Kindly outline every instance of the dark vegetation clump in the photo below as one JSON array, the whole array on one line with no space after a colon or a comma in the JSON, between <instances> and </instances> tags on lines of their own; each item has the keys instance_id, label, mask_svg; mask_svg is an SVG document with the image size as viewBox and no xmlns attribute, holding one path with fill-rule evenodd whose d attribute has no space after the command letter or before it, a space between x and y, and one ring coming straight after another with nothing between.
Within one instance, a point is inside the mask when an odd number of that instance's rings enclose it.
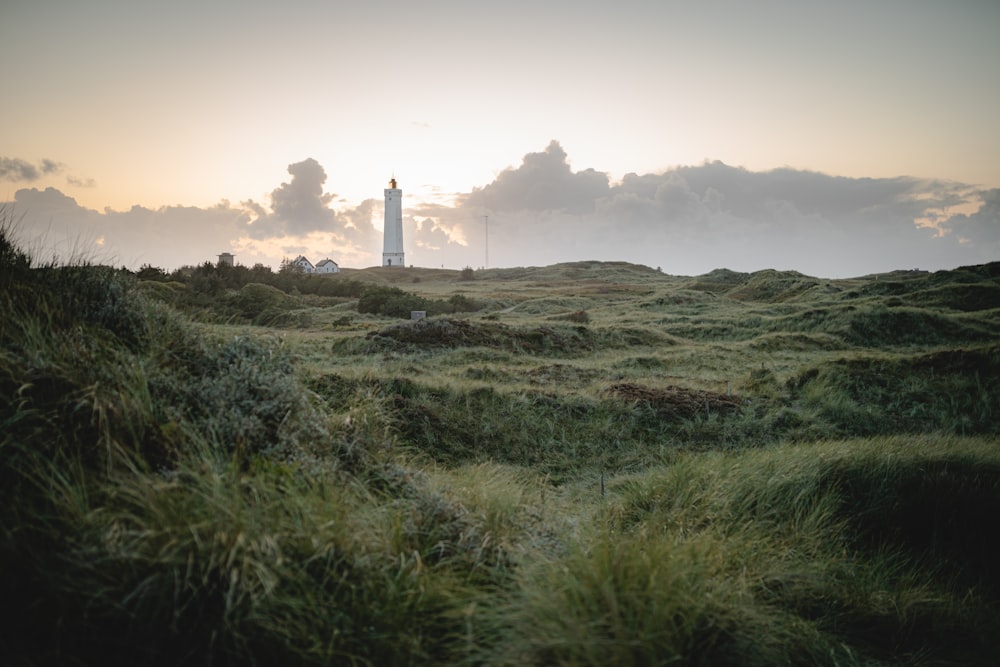
<instances>
[{"instance_id":1,"label":"dark vegetation clump","mask_svg":"<svg viewBox=\"0 0 1000 667\"><path fill-rule=\"evenodd\" d=\"M1000 601L1000 577L990 556L995 535L1000 528L1000 466L959 456L945 456L933 461L908 462L897 466L880 477L874 476L864 461L839 461L823 468L816 477L818 492L835 492L842 501L837 514L853 527L853 546L865 550L876 550L891 547L905 551L922 563L934 562L958 575L965 586L983 587L993 601Z\"/></svg>"},{"instance_id":2,"label":"dark vegetation clump","mask_svg":"<svg viewBox=\"0 0 1000 667\"><path fill-rule=\"evenodd\" d=\"M371 349L446 348L481 346L534 354L557 353L573 354L594 348L596 337L592 332L584 327L542 327L523 329L486 321L477 322L448 318L436 318L396 324L366 335Z\"/></svg>"},{"instance_id":3,"label":"dark vegetation clump","mask_svg":"<svg viewBox=\"0 0 1000 667\"><path fill-rule=\"evenodd\" d=\"M313 275L304 273L293 265L285 264L277 274L263 264L250 267L205 263L196 267L183 267L171 273L147 265L134 272L143 293L152 296L201 321L244 324L276 328L302 328L310 326L314 320L307 309L318 306L332 306L356 300L358 312L409 320L412 311L424 311L429 315L436 315L478 311L482 306L465 294L454 294L446 299L428 299L391 285L384 285L333 275ZM402 270L393 274L408 274L412 284L420 284L421 277Z\"/></svg>"},{"instance_id":4,"label":"dark vegetation clump","mask_svg":"<svg viewBox=\"0 0 1000 667\"><path fill-rule=\"evenodd\" d=\"M590 322L589 314L584 310L578 310L566 314L555 316L551 319L570 321L579 324L586 324Z\"/></svg>"},{"instance_id":5,"label":"dark vegetation clump","mask_svg":"<svg viewBox=\"0 0 1000 667\"><path fill-rule=\"evenodd\" d=\"M453 295L446 300L427 299L392 286L368 286L360 295L357 306L358 312L375 314L398 318L409 319L413 311L425 311L429 316L461 312L472 312L478 310L478 305L466 296L459 294Z\"/></svg>"},{"instance_id":6,"label":"dark vegetation clump","mask_svg":"<svg viewBox=\"0 0 1000 667\"><path fill-rule=\"evenodd\" d=\"M959 349L898 357L868 356L832 360L804 371L789 383L792 394L817 408L823 418L839 431L853 435L867 435L936 430L964 434L995 434L1000 432L1000 346L993 344L975 348Z\"/></svg>"},{"instance_id":7,"label":"dark vegetation clump","mask_svg":"<svg viewBox=\"0 0 1000 667\"><path fill-rule=\"evenodd\" d=\"M772 270L766 270L752 274L737 284L727 292L727 296L736 300L762 302L766 303L792 301L797 299L821 286L823 281L794 272L780 272ZM721 275L716 279L726 280Z\"/></svg>"},{"instance_id":8,"label":"dark vegetation clump","mask_svg":"<svg viewBox=\"0 0 1000 667\"><path fill-rule=\"evenodd\" d=\"M522 327L506 325L488 317L476 320L439 317L390 325L366 334L363 340L347 345L339 344L337 349L352 349L365 352L401 352L438 349L471 348L485 348L541 356L582 356L603 348L617 349L654 344L672 345L671 338L647 330L619 327L593 328L577 324Z\"/></svg>"},{"instance_id":9,"label":"dark vegetation clump","mask_svg":"<svg viewBox=\"0 0 1000 667\"><path fill-rule=\"evenodd\" d=\"M169 273L159 268L145 265L135 273L143 292L159 299L190 316L201 321L253 324L260 326L283 327L301 326L303 322L296 313L313 301L331 305L358 298L367 287L367 283L335 275L309 275L286 266L276 273L266 266L258 264L250 268L240 265L214 264L207 262L199 266L186 266Z\"/></svg>"},{"instance_id":10,"label":"dark vegetation clump","mask_svg":"<svg viewBox=\"0 0 1000 667\"><path fill-rule=\"evenodd\" d=\"M720 414L728 414L738 411L742 404L742 400L727 395L709 391L688 389L683 387L671 386L661 389L655 389L631 383L620 383L609 386L605 391L606 395L619 400L632 403L651 409L664 419L691 418L701 414L709 415L713 412Z\"/></svg>"},{"instance_id":11,"label":"dark vegetation clump","mask_svg":"<svg viewBox=\"0 0 1000 667\"><path fill-rule=\"evenodd\" d=\"M389 286L373 286L365 289L360 296L358 302L358 312L383 315L400 318L409 318L411 311L427 309L427 300L419 296L407 293L398 288Z\"/></svg>"},{"instance_id":12,"label":"dark vegetation clump","mask_svg":"<svg viewBox=\"0 0 1000 667\"><path fill-rule=\"evenodd\" d=\"M912 308L879 306L850 314L845 338L847 342L857 345L876 347L886 347L902 345L927 345L943 340L977 342L984 342L994 339L995 331L975 320L956 320L943 313Z\"/></svg>"}]
</instances>

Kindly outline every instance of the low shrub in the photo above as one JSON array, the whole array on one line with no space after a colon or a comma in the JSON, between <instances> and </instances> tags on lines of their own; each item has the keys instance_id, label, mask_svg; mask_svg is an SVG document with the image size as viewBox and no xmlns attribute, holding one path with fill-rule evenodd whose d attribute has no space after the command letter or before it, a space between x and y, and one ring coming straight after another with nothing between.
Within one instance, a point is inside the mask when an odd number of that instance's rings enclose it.
<instances>
[{"instance_id":1,"label":"low shrub","mask_svg":"<svg viewBox=\"0 0 1000 667\"><path fill-rule=\"evenodd\" d=\"M419 310L427 310L427 300L421 297L407 293L397 287L387 286L370 286L363 291L358 300L358 312L375 314L408 319L412 311Z\"/></svg>"},{"instance_id":2,"label":"low shrub","mask_svg":"<svg viewBox=\"0 0 1000 667\"><path fill-rule=\"evenodd\" d=\"M292 453L328 436L323 420L311 402L310 396L293 371L291 358L280 342L243 335L207 346L189 340L190 349L178 352L184 357L175 359L180 363L153 375L150 381L150 391L157 398L158 418L164 424L187 424L243 459L260 453Z\"/></svg>"}]
</instances>

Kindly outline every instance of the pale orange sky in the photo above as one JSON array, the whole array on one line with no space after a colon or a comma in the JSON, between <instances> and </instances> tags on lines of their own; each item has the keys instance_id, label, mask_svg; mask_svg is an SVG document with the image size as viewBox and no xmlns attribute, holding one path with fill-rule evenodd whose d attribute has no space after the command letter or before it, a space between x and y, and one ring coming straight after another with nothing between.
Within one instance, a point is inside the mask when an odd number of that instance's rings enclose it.
<instances>
[{"instance_id":1,"label":"pale orange sky","mask_svg":"<svg viewBox=\"0 0 1000 667\"><path fill-rule=\"evenodd\" d=\"M558 139L573 170L598 169L616 183L629 173L645 174L715 160L757 171L788 167L853 178L912 176L1000 188L1000 133L997 129L1000 4L989 0L851 0L834 3L712 1L692 2L541 3L515 0L490 7L461 2L328 3L293 0L272 3L12 0L0 6L0 158L8 161L0 185L0 201L22 188L53 188L95 211L172 206L211 207L222 201L262 203L288 177L287 166L311 157L324 167L335 208L379 197L389 175L400 177L410 204L453 201L449 196L485 186L528 154ZM55 167L27 179L10 164L41 165L46 159Z\"/></svg>"}]
</instances>

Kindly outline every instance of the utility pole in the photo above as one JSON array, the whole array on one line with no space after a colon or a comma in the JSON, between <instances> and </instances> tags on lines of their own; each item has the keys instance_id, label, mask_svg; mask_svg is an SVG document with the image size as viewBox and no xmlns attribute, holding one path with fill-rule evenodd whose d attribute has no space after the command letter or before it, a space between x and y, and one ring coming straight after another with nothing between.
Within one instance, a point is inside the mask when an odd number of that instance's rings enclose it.
<instances>
[{"instance_id":1,"label":"utility pole","mask_svg":"<svg viewBox=\"0 0 1000 667\"><path fill-rule=\"evenodd\" d=\"M485 264L484 268L488 268L489 264L488 257L488 215L484 215L485 233Z\"/></svg>"}]
</instances>

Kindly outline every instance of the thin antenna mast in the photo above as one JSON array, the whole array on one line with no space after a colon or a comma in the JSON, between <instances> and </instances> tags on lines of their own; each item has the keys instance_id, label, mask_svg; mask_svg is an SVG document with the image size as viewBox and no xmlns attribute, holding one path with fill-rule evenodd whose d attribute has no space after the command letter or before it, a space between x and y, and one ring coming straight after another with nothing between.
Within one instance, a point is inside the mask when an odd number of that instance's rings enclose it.
<instances>
[{"instance_id":1,"label":"thin antenna mast","mask_svg":"<svg viewBox=\"0 0 1000 667\"><path fill-rule=\"evenodd\" d=\"M488 268L489 264L488 257L488 215L484 215L485 233L485 264L484 268Z\"/></svg>"}]
</instances>

